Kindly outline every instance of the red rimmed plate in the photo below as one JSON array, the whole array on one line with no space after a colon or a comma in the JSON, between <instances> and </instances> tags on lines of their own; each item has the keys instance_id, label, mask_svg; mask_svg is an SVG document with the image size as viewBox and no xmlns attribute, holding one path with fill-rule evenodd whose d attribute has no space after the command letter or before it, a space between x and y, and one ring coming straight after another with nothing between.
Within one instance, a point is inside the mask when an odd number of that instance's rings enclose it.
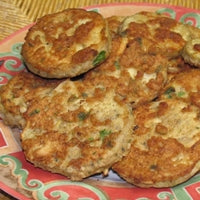
<instances>
[{"instance_id":1,"label":"red rimmed plate","mask_svg":"<svg viewBox=\"0 0 200 200\"><path fill-rule=\"evenodd\" d=\"M71 200L75 199L80 200L107 200L105 199L117 200L173 200L171 199L184 200L200 199L200 178L199 173L184 183L172 188L157 189L153 188L145 189L139 188L129 184L124 181L111 171L108 176L104 178L101 176L94 176L86 179L82 182L71 182L66 177L48 172L35 167L26 161L20 145L19 132L18 130L12 130L4 125L0 119L0 188L8 193L12 196L19 199L35 199L48 200L50 199ZM130 15L140 11L154 11L166 14L179 21L192 24L193 26L200 27L200 11L181 7L155 4L133 3L128 3L126 4L109 4L87 7L87 9L99 12L106 17L114 15ZM6 39L0 42L0 85L6 84L8 80L24 69L20 53L22 44L27 31L31 25L20 30Z\"/></svg>"}]
</instances>

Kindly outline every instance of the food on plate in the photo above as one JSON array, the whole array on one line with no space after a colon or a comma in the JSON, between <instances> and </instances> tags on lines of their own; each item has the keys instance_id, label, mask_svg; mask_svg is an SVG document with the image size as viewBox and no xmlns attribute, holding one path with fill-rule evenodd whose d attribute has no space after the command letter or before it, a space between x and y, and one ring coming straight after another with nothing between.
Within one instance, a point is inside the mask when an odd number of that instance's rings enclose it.
<instances>
[{"instance_id":1,"label":"food on plate","mask_svg":"<svg viewBox=\"0 0 200 200\"><path fill-rule=\"evenodd\" d=\"M133 141L132 132L133 117L130 106L119 101L113 89L94 87L84 90L83 86L80 81L74 81L66 80L57 87L57 88L38 103L32 104L27 113L27 122L22 134L22 145L26 158L36 166L40 167L47 170L65 175L72 180L80 180L94 174L104 172L102 173L107 174L110 167L128 153L132 139Z\"/></svg>"},{"instance_id":2,"label":"food on plate","mask_svg":"<svg viewBox=\"0 0 200 200\"><path fill-rule=\"evenodd\" d=\"M108 24L109 31L111 35L111 38L115 37L118 32L119 27L124 19L125 19L125 16L118 16L114 15L116 16L111 16L106 18L106 20Z\"/></svg>"},{"instance_id":3,"label":"food on plate","mask_svg":"<svg viewBox=\"0 0 200 200\"><path fill-rule=\"evenodd\" d=\"M24 44L22 48L22 56L29 70L43 77L52 78L58 78L73 77L83 73L96 66L105 60L109 53L110 43L110 37L106 20L99 13L82 9L66 9L65 11L47 15L39 19L31 28L26 36Z\"/></svg>"},{"instance_id":4,"label":"food on plate","mask_svg":"<svg viewBox=\"0 0 200 200\"><path fill-rule=\"evenodd\" d=\"M151 12L147 12L143 11L145 12L140 12L126 18L121 25L120 30L119 28L119 33L130 40L134 38L147 38L153 42L153 44L146 46L146 47L150 53L161 53L169 58L175 58L183 53L182 51L186 43L191 41L191 39L200 38L200 30L189 25L183 24L169 17L159 14Z\"/></svg>"},{"instance_id":5,"label":"food on plate","mask_svg":"<svg viewBox=\"0 0 200 200\"><path fill-rule=\"evenodd\" d=\"M180 73L173 77L166 85L163 89L162 94L160 97L162 99L169 99L173 98L178 99L182 99L185 101L187 101L199 107L200 107L200 88L199 84L200 78L200 70L198 69L191 69Z\"/></svg>"},{"instance_id":6,"label":"food on plate","mask_svg":"<svg viewBox=\"0 0 200 200\"><path fill-rule=\"evenodd\" d=\"M101 172L106 176L110 167L128 182L141 187L169 187L174 186L185 181L199 171L200 139L200 119L199 82L200 78L199 61L199 47L200 29L184 24L163 15L149 12L140 12L130 16L112 16L105 18L97 13L80 9L68 9L61 12L42 17L28 32L22 50L22 56L30 72L24 72L15 77L0 89L0 111L6 124L22 128L21 141L26 159L36 166L52 172L65 175L72 180L80 180ZM69 77L63 81L62 77Z\"/></svg>"},{"instance_id":7,"label":"food on plate","mask_svg":"<svg viewBox=\"0 0 200 200\"><path fill-rule=\"evenodd\" d=\"M146 38L135 39L129 42L125 38L117 36L112 39L112 47L110 55L107 60L97 67L86 74L84 80L85 82L89 81L95 84L107 85L107 86L115 88L116 92L120 96L123 101L127 103L131 103L133 107L137 106L150 101L157 97L165 84L167 80L167 75L168 59L160 54L150 54L146 49L145 43L151 43L151 41L147 41Z\"/></svg>"},{"instance_id":8,"label":"food on plate","mask_svg":"<svg viewBox=\"0 0 200 200\"><path fill-rule=\"evenodd\" d=\"M124 157L121 161L113 165L113 169L128 182L141 187L172 187L187 180L200 170L200 165L199 155L200 151L200 122L199 115L200 111L198 107L194 106L187 102L175 99L166 99L164 100L154 101L139 107L133 111L134 121L137 125L134 131L134 140L131 146L131 149L128 155Z\"/></svg>"},{"instance_id":9,"label":"food on plate","mask_svg":"<svg viewBox=\"0 0 200 200\"><path fill-rule=\"evenodd\" d=\"M150 53L155 54L160 53L170 58L174 58L181 54L181 52L186 42L185 41L181 35L181 34L177 33L172 29L180 24L179 23L179 22L166 16L155 13L147 12L141 12L134 15L130 16L129 16L124 20L120 28L120 34L124 36L122 37L127 37L130 41L134 38L147 38L152 41L149 45L147 43L146 48Z\"/></svg>"},{"instance_id":10,"label":"food on plate","mask_svg":"<svg viewBox=\"0 0 200 200\"><path fill-rule=\"evenodd\" d=\"M7 84L0 87L0 113L4 123L12 127L24 128L26 120L25 121L24 115L26 112L29 106L34 102L38 102L61 82L61 80L55 80L43 79L28 72L23 71L25 72L21 72L12 78Z\"/></svg>"},{"instance_id":11,"label":"food on plate","mask_svg":"<svg viewBox=\"0 0 200 200\"><path fill-rule=\"evenodd\" d=\"M197 67L200 67L200 37L198 38L196 38L186 43L186 44L183 50L183 54L182 52L185 61L188 63Z\"/></svg>"},{"instance_id":12,"label":"food on plate","mask_svg":"<svg viewBox=\"0 0 200 200\"><path fill-rule=\"evenodd\" d=\"M176 63L177 58L181 56L187 63L197 66L199 66L199 49L200 40L199 42L200 34L200 30L197 28L190 25L181 23L167 16L156 13L143 11L131 16L127 16L123 21L119 28L119 32L123 37L127 37L129 40L144 38L151 40L151 44L145 44L146 50L151 54L160 54L164 55L173 63L173 59ZM172 64L173 67L169 67L168 70L170 72L180 71L179 67Z\"/></svg>"}]
</instances>

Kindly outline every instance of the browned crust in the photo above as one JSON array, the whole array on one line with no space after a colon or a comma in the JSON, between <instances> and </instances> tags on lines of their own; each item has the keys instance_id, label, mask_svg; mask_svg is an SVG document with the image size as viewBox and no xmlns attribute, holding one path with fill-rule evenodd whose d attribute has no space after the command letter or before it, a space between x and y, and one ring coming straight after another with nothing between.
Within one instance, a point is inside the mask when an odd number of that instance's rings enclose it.
<instances>
[{"instance_id":1,"label":"browned crust","mask_svg":"<svg viewBox=\"0 0 200 200\"><path fill-rule=\"evenodd\" d=\"M27 66L30 70L39 75L50 78L55 78L72 77L80 74L94 67L93 61L99 53L103 51L105 52L105 59L108 55L109 51L109 35L106 20L98 13L81 9L67 9L61 12L47 15L39 19L33 27L29 31L25 38L25 42L22 48L22 55Z\"/></svg>"},{"instance_id":2,"label":"browned crust","mask_svg":"<svg viewBox=\"0 0 200 200\"><path fill-rule=\"evenodd\" d=\"M24 114L27 110L30 105L41 100L43 94L43 96L44 96L56 87L61 81L62 80L53 80L43 79L28 72L21 72L15 76L5 85L0 88L0 111L2 115L4 122L8 125L14 127L20 127L20 128L24 127L25 123Z\"/></svg>"},{"instance_id":3,"label":"browned crust","mask_svg":"<svg viewBox=\"0 0 200 200\"><path fill-rule=\"evenodd\" d=\"M185 181L199 171L200 133L198 129L199 119L199 109L181 100L168 99L163 101L154 102L141 106L134 110L134 114L136 127L134 129L135 140L132 144L131 149L128 155L124 157L121 161L113 165L113 169L123 178L130 183L143 187L171 187L176 185Z\"/></svg>"}]
</instances>

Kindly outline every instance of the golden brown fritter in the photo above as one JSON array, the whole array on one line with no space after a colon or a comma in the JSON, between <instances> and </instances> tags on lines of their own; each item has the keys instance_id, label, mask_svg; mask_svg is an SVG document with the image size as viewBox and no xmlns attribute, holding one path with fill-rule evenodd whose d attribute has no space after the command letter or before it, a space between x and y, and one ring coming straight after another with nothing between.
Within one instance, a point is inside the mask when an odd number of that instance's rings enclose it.
<instances>
[{"instance_id":1,"label":"golden brown fritter","mask_svg":"<svg viewBox=\"0 0 200 200\"><path fill-rule=\"evenodd\" d=\"M24 113L25 113L30 105L34 102L38 102L62 81L54 80L49 80L43 79L32 74L33 73L26 72L22 72L12 78L7 84L2 86L0 89L0 113L4 122L8 125L12 127L16 127L23 128L25 125Z\"/></svg>"},{"instance_id":2,"label":"golden brown fritter","mask_svg":"<svg viewBox=\"0 0 200 200\"><path fill-rule=\"evenodd\" d=\"M187 42L183 50L183 53L182 53L184 60L188 63L197 67L200 67L200 35L199 38L196 38Z\"/></svg>"},{"instance_id":3,"label":"golden brown fritter","mask_svg":"<svg viewBox=\"0 0 200 200\"><path fill-rule=\"evenodd\" d=\"M173 31L174 27L178 26L179 23L175 20L170 18L163 15L158 14L150 12L140 12L126 18L122 24L120 31L120 34L126 37L130 40L137 38L139 39L142 38L147 38L152 41L151 45L146 48L148 48L150 53L155 54L160 53L168 57L169 58L174 58L181 54L181 52L185 44L185 41L180 34Z\"/></svg>"},{"instance_id":4,"label":"golden brown fritter","mask_svg":"<svg viewBox=\"0 0 200 200\"><path fill-rule=\"evenodd\" d=\"M163 89L163 90L162 94L160 98L165 99L165 98L172 99L170 98L182 99L195 105L199 107L200 107L200 87L199 83L200 77L200 70L198 69L191 69L180 73L173 77Z\"/></svg>"},{"instance_id":5,"label":"golden brown fritter","mask_svg":"<svg viewBox=\"0 0 200 200\"><path fill-rule=\"evenodd\" d=\"M117 33L118 35L119 28L121 25L121 24L125 17L123 16L118 16L114 15L116 16L111 16L106 18L106 20L108 24L109 31L111 35L111 37L115 37L116 35Z\"/></svg>"},{"instance_id":6,"label":"golden brown fritter","mask_svg":"<svg viewBox=\"0 0 200 200\"><path fill-rule=\"evenodd\" d=\"M22 50L22 54L29 69L35 73L48 78L75 77L62 82L44 79L25 73L24 77L16 77L3 88L0 97L0 109L3 113L5 121L12 126L16 125L24 128L22 134L22 145L26 158L35 165L49 171L66 175L72 180L81 180L91 175L102 172L106 175L111 166L123 178L133 184L143 187L169 187L183 182L199 171L200 137L199 115L200 97L199 87L200 71L191 67L187 62L198 66L198 58L194 51L199 51L197 38L200 38L200 33L199 29L178 22L168 17L154 13L142 12L127 17L113 16L104 19L100 14L79 9L68 9L58 13L44 16L31 28L26 37L26 41ZM194 45L191 41L197 41ZM83 76L76 76L83 73Z\"/></svg>"},{"instance_id":7,"label":"golden brown fritter","mask_svg":"<svg viewBox=\"0 0 200 200\"><path fill-rule=\"evenodd\" d=\"M113 169L122 177L127 181L141 187L171 187L176 185L185 181L195 174L200 168L199 156L200 150L200 129L199 108L198 108L183 101L175 99L168 99L164 100L152 102L137 108L134 112L134 122L136 125L134 129L134 139L129 154L123 158L120 162L114 164Z\"/></svg>"},{"instance_id":8,"label":"golden brown fritter","mask_svg":"<svg viewBox=\"0 0 200 200\"><path fill-rule=\"evenodd\" d=\"M66 9L65 11L47 15L39 19L26 35L25 42L22 48L22 55L29 70L43 77L54 78L73 77L83 73L94 67L106 59L109 53L110 38L106 21L101 15L96 12L88 11L81 9Z\"/></svg>"},{"instance_id":9,"label":"golden brown fritter","mask_svg":"<svg viewBox=\"0 0 200 200\"><path fill-rule=\"evenodd\" d=\"M143 11L145 12L140 12L126 18L123 22L120 29L120 34L126 37L130 40L137 38L147 38L153 41L153 46L148 47L151 53L161 53L171 59L181 55L186 42L190 43L191 40L200 37L200 31L199 29L186 24L183 24L175 20L164 15L158 14L151 12L147 12Z\"/></svg>"},{"instance_id":10,"label":"golden brown fritter","mask_svg":"<svg viewBox=\"0 0 200 200\"><path fill-rule=\"evenodd\" d=\"M150 44L152 42L144 38L138 40L137 38L127 43L127 38L125 37L118 36L112 39L112 49L110 55L106 61L86 75L84 80L85 84L93 82L94 85L103 85L109 87L115 88L116 92L121 98L125 103L131 103L133 107L152 100L158 96L162 88L165 84L167 80L167 75L168 59L160 54L150 54L146 48L146 44Z\"/></svg>"},{"instance_id":11,"label":"golden brown fritter","mask_svg":"<svg viewBox=\"0 0 200 200\"><path fill-rule=\"evenodd\" d=\"M27 114L27 124L22 133L22 145L26 158L36 166L40 167L47 170L65 175L72 180L80 180L94 174L103 172L107 174L108 169L116 162L120 160L123 156L127 154L132 140L132 129L133 117L129 106L119 101L113 89L93 87L85 89L80 81L74 82L67 80L59 85L55 90L38 103L31 106Z\"/></svg>"}]
</instances>

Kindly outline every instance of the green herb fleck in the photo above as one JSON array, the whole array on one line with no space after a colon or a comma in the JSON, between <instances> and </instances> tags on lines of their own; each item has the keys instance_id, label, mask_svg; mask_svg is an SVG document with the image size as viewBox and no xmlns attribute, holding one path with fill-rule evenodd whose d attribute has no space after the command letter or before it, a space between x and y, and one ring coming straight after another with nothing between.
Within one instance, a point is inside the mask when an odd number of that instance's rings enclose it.
<instances>
[{"instance_id":1,"label":"green herb fleck","mask_svg":"<svg viewBox=\"0 0 200 200\"><path fill-rule=\"evenodd\" d=\"M177 94L178 97L183 97L186 93L183 91L179 91Z\"/></svg>"},{"instance_id":2,"label":"green herb fleck","mask_svg":"<svg viewBox=\"0 0 200 200\"><path fill-rule=\"evenodd\" d=\"M162 70L163 66L161 65L160 65L156 68L155 72L158 73Z\"/></svg>"},{"instance_id":3,"label":"green herb fleck","mask_svg":"<svg viewBox=\"0 0 200 200\"><path fill-rule=\"evenodd\" d=\"M170 87L163 93L169 97L167 98L172 98L172 93L175 92L175 88L174 87Z\"/></svg>"},{"instance_id":4,"label":"green herb fleck","mask_svg":"<svg viewBox=\"0 0 200 200\"><path fill-rule=\"evenodd\" d=\"M158 166L154 164L153 163L150 167L151 170L157 170Z\"/></svg>"},{"instance_id":5,"label":"green herb fleck","mask_svg":"<svg viewBox=\"0 0 200 200\"><path fill-rule=\"evenodd\" d=\"M119 70L121 66L120 65L119 61L116 60L114 63L114 67L115 66L117 70Z\"/></svg>"},{"instance_id":6,"label":"green herb fleck","mask_svg":"<svg viewBox=\"0 0 200 200\"><path fill-rule=\"evenodd\" d=\"M87 96L88 98L88 94L84 92L82 93L82 97L86 98Z\"/></svg>"},{"instance_id":7,"label":"green herb fleck","mask_svg":"<svg viewBox=\"0 0 200 200\"><path fill-rule=\"evenodd\" d=\"M111 134L111 131L109 130L104 129L100 131L99 130L101 140L105 140L103 139L110 134Z\"/></svg>"},{"instance_id":8,"label":"green herb fleck","mask_svg":"<svg viewBox=\"0 0 200 200\"><path fill-rule=\"evenodd\" d=\"M81 111L78 115L79 120L82 121L86 119L88 117L89 113L82 112Z\"/></svg>"},{"instance_id":9,"label":"green herb fleck","mask_svg":"<svg viewBox=\"0 0 200 200\"><path fill-rule=\"evenodd\" d=\"M89 138L88 139L89 143L90 142L94 141L94 139L95 138L91 137Z\"/></svg>"},{"instance_id":10,"label":"green herb fleck","mask_svg":"<svg viewBox=\"0 0 200 200\"><path fill-rule=\"evenodd\" d=\"M106 56L106 51L101 51L96 57L93 61L93 66L95 66L99 64L103 61L105 60Z\"/></svg>"},{"instance_id":11,"label":"green herb fleck","mask_svg":"<svg viewBox=\"0 0 200 200\"><path fill-rule=\"evenodd\" d=\"M32 116L39 113L41 111L38 109L33 110L29 115Z\"/></svg>"},{"instance_id":12,"label":"green herb fleck","mask_svg":"<svg viewBox=\"0 0 200 200\"><path fill-rule=\"evenodd\" d=\"M138 37L135 39L139 44L140 45L142 45L142 38Z\"/></svg>"}]
</instances>

